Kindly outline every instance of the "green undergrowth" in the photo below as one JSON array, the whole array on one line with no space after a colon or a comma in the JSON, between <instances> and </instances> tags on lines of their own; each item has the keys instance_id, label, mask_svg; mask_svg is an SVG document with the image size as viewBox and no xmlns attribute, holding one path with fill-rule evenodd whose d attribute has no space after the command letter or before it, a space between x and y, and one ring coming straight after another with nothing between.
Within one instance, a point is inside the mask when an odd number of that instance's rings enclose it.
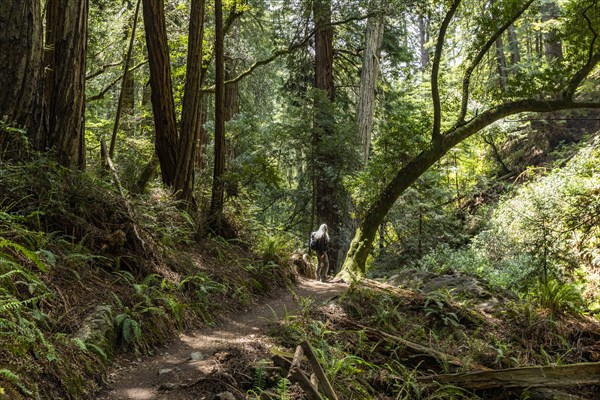
<instances>
[{"instance_id":1,"label":"green undergrowth","mask_svg":"<svg viewBox=\"0 0 600 400\"><path fill-rule=\"evenodd\" d=\"M196 241L196 218L180 210L172 199L162 192L155 192L144 198L121 198L108 181L85 173L73 173L62 169L46 159L36 159L29 163L0 165L0 274L0 399L70 399L89 398L102 384L106 371L116 352L148 354L179 330L212 324L221 312L249 306L257 297L289 284L295 276L282 255L285 244L274 245L254 254L244 239L226 240L215 236ZM100 326L106 326L102 331L89 333Z\"/></svg>"},{"instance_id":2,"label":"green undergrowth","mask_svg":"<svg viewBox=\"0 0 600 400\"><path fill-rule=\"evenodd\" d=\"M427 294L417 291L401 289L366 280L353 286L335 302L324 305L314 304L307 301L302 313L273 326L271 333L283 347L292 351L299 342L306 340L313 346L325 371L340 398L354 399L483 399L528 398L528 391L508 392L500 389L473 393L452 385L424 384L417 381L420 376L464 372L484 367L495 369L537 365L560 365L594 360L589 348L599 339L597 323L578 314L566 314L556 317L545 308L520 299L509 301L492 309L482 310L472 300L443 290ZM424 347L438 355L431 356L425 351L412 351L404 340Z\"/></svg>"}]
</instances>

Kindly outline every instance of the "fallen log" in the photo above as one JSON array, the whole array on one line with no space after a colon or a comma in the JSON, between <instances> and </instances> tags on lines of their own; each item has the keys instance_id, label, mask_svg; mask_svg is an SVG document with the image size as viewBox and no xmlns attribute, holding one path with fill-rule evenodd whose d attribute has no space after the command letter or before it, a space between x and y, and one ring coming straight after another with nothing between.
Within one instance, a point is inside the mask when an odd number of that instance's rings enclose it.
<instances>
[{"instance_id":1,"label":"fallen log","mask_svg":"<svg viewBox=\"0 0 600 400\"><path fill-rule=\"evenodd\" d=\"M474 362L464 362L458 358L452 355L438 351L376 329L364 326L347 319L339 322L349 328L364 331L369 339L384 340L401 344L411 356L424 356L437 362L442 363L446 362L451 365L464 369L469 369L474 372L459 374L438 375L426 377L421 377L416 380L421 383L435 382L442 383L453 383L458 386L467 387L451 381L443 382L433 379L426 379L444 376L450 376L474 374L481 373L496 372L495 370ZM554 399L569 400L576 400L581 398L556 389L551 389L547 386L543 387L535 387L528 385L514 388L521 391L525 388L529 389L529 395L532 400ZM495 387L504 387L502 384ZM596 378L600 381L600 375Z\"/></svg>"},{"instance_id":2,"label":"fallen log","mask_svg":"<svg viewBox=\"0 0 600 400\"><path fill-rule=\"evenodd\" d=\"M469 390L480 390L498 388L508 389L513 388L544 388L600 385L600 362L593 363L582 363L558 366L541 366L505 369L452 374L434 375L418 377L417 381L421 383L437 382L443 384L453 384Z\"/></svg>"}]
</instances>

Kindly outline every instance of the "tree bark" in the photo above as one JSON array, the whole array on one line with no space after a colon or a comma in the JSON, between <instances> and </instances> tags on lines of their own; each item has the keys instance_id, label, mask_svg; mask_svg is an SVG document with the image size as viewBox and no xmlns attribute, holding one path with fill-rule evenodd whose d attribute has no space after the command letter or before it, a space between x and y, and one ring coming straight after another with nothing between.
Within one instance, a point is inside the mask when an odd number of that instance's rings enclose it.
<instances>
[{"instance_id":1,"label":"tree bark","mask_svg":"<svg viewBox=\"0 0 600 400\"><path fill-rule=\"evenodd\" d=\"M88 4L87 0L48 0L46 8L46 32L45 55L46 74L45 91L45 114L47 125L42 147L55 150L60 164L70 169L84 169L85 165L84 137L85 91Z\"/></svg>"},{"instance_id":2,"label":"tree bark","mask_svg":"<svg viewBox=\"0 0 600 400\"><path fill-rule=\"evenodd\" d=\"M521 60L519 45L517 33L515 28L512 23L507 29L508 35L508 43L510 54L510 62L511 66L518 64Z\"/></svg>"},{"instance_id":3,"label":"tree bark","mask_svg":"<svg viewBox=\"0 0 600 400\"><path fill-rule=\"evenodd\" d=\"M156 139L155 145L161 168L161 175L164 184L170 187L174 187L177 169L177 131L175 109L172 86L164 7L164 0L143 0L143 13L150 74L151 97Z\"/></svg>"},{"instance_id":4,"label":"tree bark","mask_svg":"<svg viewBox=\"0 0 600 400\"><path fill-rule=\"evenodd\" d=\"M313 15L315 26L315 87L326 92L327 97L330 101L334 101L335 97L335 91L333 73L333 27L331 24L331 0L315 0L313 8Z\"/></svg>"},{"instance_id":5,"label":"tree bark","mask_svg":"<svg viewBox=\"0 0 600 400\"><path fill-rule=\"evenodd\" d=\"M0 119L6 117L9 124L14 124L27 130L29 136L36 145L39 141L41 129L42 94L41 87L42 61L43 49L41 13L39 0L3 0L0 10L0 25L4 31L0 34L0 87L2 91L0 98Z\"/></svg>"},{"instance_id":6,"label":"tree bark","mask_svg":"<svg viewBox=\"0 0 600 400\"><path fill-rule=\"evenodd\" d=\"M179 198L189 205L193 204L194 170L202 122L202 95L201 91L202 81L202 65L203 47L202 47L204 28L205 0L192 0L189 33L189 45L187 59L186 81L182 109L181 133L179 140L177 166L177 173L174 186Z\"/></svg>"},{"instance_id":7,"label":"tree bark","mask_svg":"<svg viewBox=\"0 0 600 400\"><path fill-rule=\"evenodd\" d=\"M362 146L364 164L368 162L374 118L375 102L377 87L377 81L379 69L379 62L384 29L384 18L383 14L378 14L368 19L367 24L365 38L365 47L363 56L361 76L357 109L357 117L358 137Z\"/></svg>"},{"instance_id":8,"label":"tree bark","mask_svg":"<svg viewBox=\"0 0 600 400\"><path fill-rule=\"evenodd\" d=\"M110 159L114 158L115 145L122 111L125 110L133 110L133 80L130 74L129 67L133 51L134 42L137 25L138 16L141 0L138 0L133 17L133 22L129 39L129 46L124 61L123 74L120 91L116 112L115 121L113 126L113 130L110 143L109 154Z\"/></svg>"},{"instance_id":9,"label":"tree bark","mask_svg":"<svg viewBox=\"0 0 600 400\"><path fill-rule=\"evenodd\" d=\"M543 34L543 51L547 61L552 62L561 62L563 58L562 43L559 38L557 28L551 28ZM557 18L560 14L560 7L554 2L549 1L544 3L542 10L542 22L545 23Z\"/></svg>"},{"instance_id":10,"label":"tree bark","mask_svg":"<svg viewBox=\"0 0 600 400\"><path fill-rule=\"evenodd\" d=\"M213 182L210 209L210 227L218 233L221 231L223 219L224 195L225 150L225 104L224 100L225 96L224 85L224 36L223 19L222 0L215 0L215 67L216 71L215 90L215 130L214 161Z\"/></svg>"},{"instance_id":11,"label":"tree bark","mask_svg":"<svg viewBox=\"0 0 600 400\"><path fill-rule=\"evenodd\" d=\"M332 269L337 268L338 261L341 257L338 253L341 244L342 222L342 216L345 206L344 193L340 178L340 172L330 167L335 158L332 149L323 144L335 134L334 123L334 118L331 114L333 103L335 99L335 92L333 72L333 27L331 23L331 0L316 0L313 4L313 17L315 25L315 85L316 91L314 107L313 146L315 167L314 176L316 211L318 224L324 223L328 225L332 237L328 253Z\"/></svg>"},{"instance_id":12,"label":"tree bark","mask_svg":"<svg viewBox=\"0 0 600 400\"><path fill-rule=\"evenodd\" d=\"M480 390L496 388L540 388L559 387L600 385L600 363L581 363L559 366L538 366L498 370L427 376L416 378L421 383L435 382L456 385L471 390Z\"/></svg>"},{"instance_id":13,"label":"tree bark","mask_svg":"<svg viewBox=\"0 0 600 400\"><path fill-rule=\"evenodd\" d=\"M429 63L429 54L425 46L429 38L428 31L428 25L429 20L422 14L418 16L419 38L419 54L420 68L422 72L426 70L427 66Z\"/></svg>"},{"instance_id":14,"label":"tree bark","mask_svg":"<svg viewBox=\"0 0 600 400\"><path fill-rule=\"evenodd\" d=\"M496 66L499 82L499 87L502 94L506 94L508 82L507 69L506 58L504 52L504 46L502 37L500 37L495 41L496 51Z\"/></svg>"}]
</instances>

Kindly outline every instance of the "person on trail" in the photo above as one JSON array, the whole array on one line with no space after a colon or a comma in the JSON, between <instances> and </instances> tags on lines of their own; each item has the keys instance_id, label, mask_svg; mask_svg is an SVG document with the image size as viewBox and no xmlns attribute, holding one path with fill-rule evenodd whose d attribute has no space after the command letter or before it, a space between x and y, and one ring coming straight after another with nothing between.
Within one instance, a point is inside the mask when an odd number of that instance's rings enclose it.
<instances>
[{"instance_id":1,"label":"person on trail","mask_svg":"<svg viewBox=\"0 0 600 400\"><path fill-rule=\"evenodd\" d=\"M311 233L310 241L310 245L311 249L315 250L317 254L318 262L316 272L316 278L322 282L326 281L329 268L329 261L327 252L328 248L328 244L330 239L328 233L328 228L326 224L322 224L319 228L319 230Z\"/></svg>"}]
</instances>

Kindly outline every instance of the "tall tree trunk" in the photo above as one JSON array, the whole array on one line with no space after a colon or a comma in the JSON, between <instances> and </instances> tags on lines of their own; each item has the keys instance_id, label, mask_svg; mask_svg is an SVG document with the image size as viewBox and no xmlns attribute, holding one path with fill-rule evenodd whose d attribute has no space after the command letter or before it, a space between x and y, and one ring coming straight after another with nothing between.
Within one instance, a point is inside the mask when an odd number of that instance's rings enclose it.
<instances>
[{"instance_id":1,"label":"tall tree trunk","mask_svg":"<svg viewBox=\"0 0 600 400\"><path fill-rule=\"evenodd\" d=\"M239 112L239 84L237 82L226 85L224 97L224 119L226 123L232 120ZM230 137L226 142L226 164L234 161L237 156L236 138ZM236 74L236 62L230 57L225 56L225 81L235 78Z\"/></svg>"},{"instance_id":2,"label":"tall tree trunk","mask_svg":"<svg viewBox=\"0 0 600 400\"><path fill-rule=\"evenodd\" d=\"M156 139L156 150L161 168L162 182L167 186L174 187L177 170L177 131L175 109L172 86L166 27L164 8L164 0L143 0L143 10L150 76L151 96Z\"/></svg>"},{"instance_id":3,"label":"tall tree trunk","mask_svg":"<svg viewBox=\"0 0 600 400\"><path fill-rule=\"evenodd\" d=\"M419 53L420 67L421 71L425 71L429 62L429 54L425 46L429 39L428 30L428 18L422 14L418 16L419 38Z\"/></svg>"},{"instance_id":4,"label":"tall tree trunk","mask_svg":"<svg viewBox=\"0 0 600 400\"><path fill-rule=\"evenodd\" d=\"M562 43L558 35L558 30L553 27L543 34L543 50L547 61L552 62L552 61L561 62L563 58ZM542 23L548 22L559 17L560 13L560 9L557 3L550 1L543 3L542 10Z\"/></svg>"},{"instance_id":5,"label":"tall tree trunk","mask_svg":"<svg viewBox=\"0 0 600 400\"><path fill-rule=\"evenodd\" d=\"M133 17L133 22L130 35L128 49L124 59L123 74L119 96L110 144L109 153L110 159L114 158L114 154L117 136L122 112L126 110L133 110L133 80L130 73L129 68L132 56L138 16L141 0L138 0ZM127 39L127 32L125 35L125 39Z\"/></svg>"},{"instance_id":6,"label":"tall tree trunk","mask_svg":"<svg viewBox=\"0 0 600 400\"><path fill-rule=\"evenodd\" d=\"M502 94L505 94L507 90L508 81L506 60L504 52L504 47L502 37L499 37L496 41L495 45L496 49L496 68L498 76L499 84L500 89Z\"/></svg>"},{"instance_id":7,"label":"tall tree trunk","mask_svg":"<svg viewBox=\"0 0 600 400\"><path fill-rule=\"evenodd\" d=\"M17 125L26 129L29 137L34 144L39 143L41 131L42 90L42 49L43 43L40 4L39 0L4 0L0 9L0 25L4 31L0 34L0 87L2 91L0 98L0 119L7 118L8 123ZM0 151L9 143L2 143L6 138L3 133L0 142ZM18 147L23 144L12 143Z\"/></svg>"},{"instance_id":8,"label":"tall tree trunk","mask_svg":"<svg viewBox=\"0 0 600 400\"><path fill-rule=\"evenodd\" d=\"M175 188L179 198L189 204L193 203L194 169L202 121L202 97L201 93L202 77L202 61L203 51L202 47L204 28L205 0L192 0L189 33L189 42L185 88L182 109L181 133L179 140L177 167L177 173L175 181Z\"/></svg>"},{"instance_id":9,"label":"tall tree trunk","mask_svg":"<svg viewBox=\"0 0 600 400\"><path fill-rule=\"evenodd\" d=\"M130 73L124 74L122 88L123 94L123 98L122 111L127 114L132 114L135 107L135 82L134 75ZM141 8L141 0L137 0L134 11L134 5L131 1L127 1L127 7L129 11L133 10L133 22L125 25L123 30L124 40L124 44L129 38L129 46L127 52L128 54L132 45L132 39L135 40L135 34L137 30L137 25L140 6ZM125 53L124 58L125 59L129 56ZM131 66L131 60L127 63Z\"/></svg>"},{"instance_id":10,"label":"tall tree trunk","mask_svg":"<svg viewBox=\"0 0 600 400\"><path fill-rule=\"evenodd\" d=\"M514 24L512 24L507 28L508 38L508 43L510 54L510 65L513 66L519 63L521 60L519 45L517 33Z\"/></svg>"},{"instance_id":11,"label":"tall tree trunk","mask_svg":"<svg viewBox=\"0 0 600 400\"><path fill-rule=\"evenodd\" d=\"M225 88L224 100L225 108L225 122L232 120L239 112L239 86L238 81L234 83L228 84ZM225 57L225 80L229 80L236 77L236 68L235 61L230 57Z\"/></svg>"},{"instance_id":12,"label":"tall tree trunk","mask_svg":"<svg viewBox=\"0 0 600 400\"><path fill-rule=\"evenodd\" d=\"M369 18L367 22L364 53L363 56L361 76L357 109L357 123L359 139L363 150L363 163L368 163L374 118L375 102L377 87L377 80L379 69L379 61L384 29L384 17L382 13Z\"/></svg>"},{"instance_id":13,"label":"tall tree trunk","mask_svg":"<svg viewBox=\"0 0 600 400\"><path fill-rule=\"evenodd\" d=\"M224 55L224 38L223 19L222 0L215 0L215 67L216 71L215 90L215 130L214 161L213 182L210 209L210 224L212 229L219 233L221 232L223 221L225 157L225 118Z\"/></svg>"},{"instance_id":14,"label":"tall tree trunk","mask_svg":"<svg viewBox=\"0 0 600 400\"><path fill-rule=\"evenodd\" d=\"M333 102L335 98L335 91L333 75L333 28L331 24L331 0L315 0L314 3L313 15L315 26L315 87L326 92L328 99Z\"/></svg>"},{"instance_id":15,"label":"tall tree trunk","mask_svg":"<svg viewBox=\"0 0 600 400\"><path fill-rule=\"evenodd\" d=\"M48 0L46 8L46 30L45 57L46 73L45 94L47 129L45 136L45 147L55 149L60 164L70 169L83 169L85 165L84 137L85 91L88 4L87 0Z\"/></svg>"},{"instance_id":16,"label":"tall tree trunk","mask_svg":"<svg viewBox=\"0 0 600 400\"><path fill-rule=\"evenodd\" d=\"M326 223L329 227L332 238L329 252L331 269L336 268L339 256L342 228L342 209L346 207L341 183L340 172L330 166L335 157L332 149L324 145L335 133L332 111L335 94L333 71L333 28L331 24L331 0L315 0L313 4L313 15L315 26L315 86L318 91L315 96L314 113L313 141L315 169L314 177L317 224Z\"/></svg>"}]
</instances>

